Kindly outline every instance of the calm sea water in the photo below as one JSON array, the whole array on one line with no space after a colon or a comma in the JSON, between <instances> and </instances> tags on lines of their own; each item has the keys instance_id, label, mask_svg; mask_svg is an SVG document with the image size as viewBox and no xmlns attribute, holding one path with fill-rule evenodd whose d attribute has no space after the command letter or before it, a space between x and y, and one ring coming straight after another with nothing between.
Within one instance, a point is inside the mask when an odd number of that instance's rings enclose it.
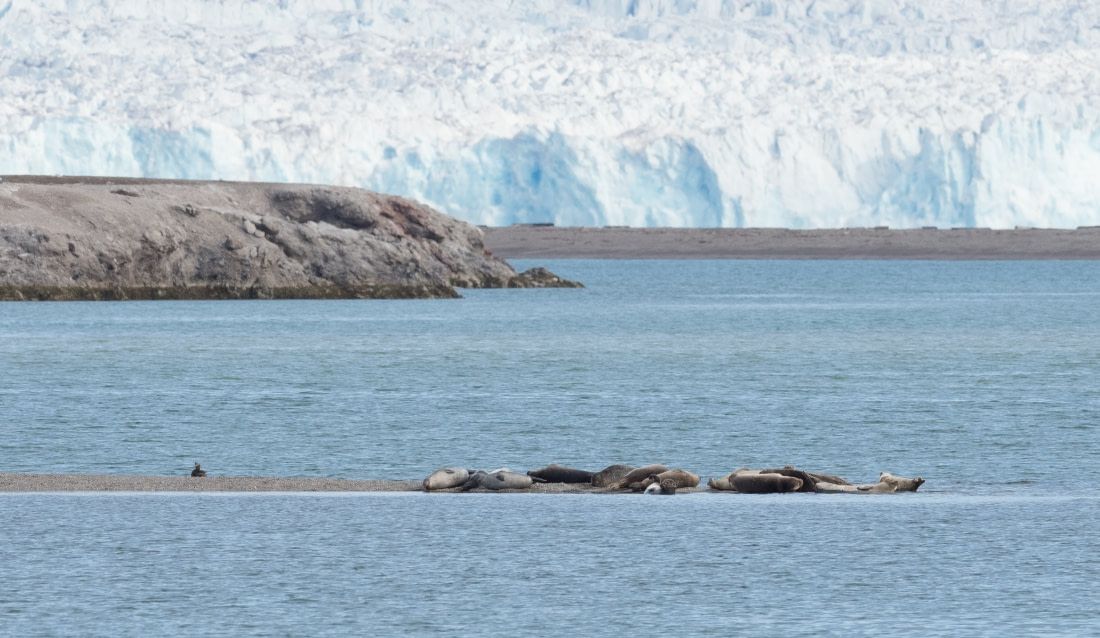
<instances>
[{"instance_id":1,"label":"calm sea water","mask_svg":"<svg viewBox=\"0 0 1100 638\"><path fill-rule=\"evenodd\" d=\"M375 494L361 495L1 495L0 635L152 635L181 631L216 635L487 634L726 635L749 631L798 635L1100 635L1100 604L1092 599L1100 577L1100 496L1092 476L1100 457L1100 262L634 262L560 261L549 266L590 286L586 290L470 291L458 301L0 303L0 471L184 474L198 460L213 474L417 478L442 465L527 468L556 461L596 469L615 462L664 462L713 476L737 467L790 463L869 482L881 469L928 479L920 493L879 497L699 494L662 498L636 496Z\"/></svg>"}]
</instances>

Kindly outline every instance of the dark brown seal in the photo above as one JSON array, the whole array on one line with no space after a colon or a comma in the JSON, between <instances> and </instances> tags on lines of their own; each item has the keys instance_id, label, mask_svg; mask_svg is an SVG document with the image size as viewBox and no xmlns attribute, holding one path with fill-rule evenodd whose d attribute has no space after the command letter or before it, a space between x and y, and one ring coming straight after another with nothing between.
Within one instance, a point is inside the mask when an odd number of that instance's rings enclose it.
<instances>
[{"instance_id":1,"label":"dark brown seal","mask_svg":"<svg viewBox=\"0 0 1100 638\"><path fill-rule=\"evenodd\" d=\"M760 470L760 474L777 474L785 476L799 478L803 482L798 492L814 492L817 480L809 473L787 465L782 468L776 469L764 469Z\"/></svg>"},{"instance_id":2,"label":"dark brown seal","mask_svg":"<svg viewBox=\"0 0 1100 638\"><path fill-rule=\"evenodd\" d=\"M196 462L192 471L190 475L192 477L205 477L207 473L201 468L200 464Z\"/></svg>"},{"instance_id":3,"label":"dark brown seal","mask_svg":"<svg viewBox=\"0 0 1100 638\"><path fill-rule=\"evenodd\" d=\"M807 472L811 477L815 479L815 482L824 482L836 485L852 485L850 482L843 478L838 476L816 472Z\"/></svg>"},{"instance_id":4,"label":"dark brown seal","mask_svg":"<svg viewBox=\"0 0 1100 638\"><path fill-rule=\"evenodd\" d=\"M798 491L802 485L801 479L777 474L738 474L730 477L730 483L737 492L753 494L784 493Z\"/></svg>"},{"instance_id":5,"label":"dark brown seal","mask_svg":"<svg viewBox=\"0 0 1100 638\"><path fill-rule=\"evenodd\" d=\"M556 464L552 464L536 470L527 471L527 475L536 478L542 479L546 482L553 483L584 484L591 484L594 474L593 472L572 468Z\"/></svg>"}]
</instances>

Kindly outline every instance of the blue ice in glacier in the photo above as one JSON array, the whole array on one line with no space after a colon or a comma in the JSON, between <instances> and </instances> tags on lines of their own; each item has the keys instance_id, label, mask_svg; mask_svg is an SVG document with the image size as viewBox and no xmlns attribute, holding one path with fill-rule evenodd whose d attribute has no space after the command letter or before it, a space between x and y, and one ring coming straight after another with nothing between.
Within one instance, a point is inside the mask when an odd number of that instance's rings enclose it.
<instances>
[{"instance_id":1,"label":"blue ice in glacier","mask_svg":"<svg viewBox=\"0 0 1100 638\"><path fill-rule=\"evenodd\" d=\"M294 0L0 0L0 173L92 174L310 182L354 185L411 196L475 223L553 222L562 225L833 227L891 225L1075 227L1100 222L1100 4L1083 0Z\"/></svg>"}]
</instances>

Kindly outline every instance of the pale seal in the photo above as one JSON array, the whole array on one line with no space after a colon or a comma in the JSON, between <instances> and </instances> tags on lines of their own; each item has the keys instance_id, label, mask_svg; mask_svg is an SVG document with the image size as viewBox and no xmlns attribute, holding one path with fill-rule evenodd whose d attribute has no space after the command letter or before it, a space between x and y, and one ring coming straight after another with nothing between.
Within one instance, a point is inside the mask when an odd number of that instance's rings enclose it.
<instances>
[{"instance_id":1,"label":"pale seal","mask_svg":"<svg viewBox=\"0 0 1100 638\"><path fill-rule=\"evenodd\" d=\"M735 491L730 481L732 474L719 478L710 478L707 483L708 487L713 490L722 491Z\"/></svg>"},{"instance_id":2,"label":"pale seal","mask_svg":"<svg viewBox=\"0 0 1100 638\"><path fill-rule=\"evenodd\" d=\"M894 475L887 472L881 472L879 478L880 482L888 483L894 486L897 491L911 491L915 492L925 481L922 477L908 478Z\"/></svg>"},{"instance_id":3,"label":"pale seal","mask_svg":"<svg viewBox=\"0 0 1100 638\"><path fill-rule=\"evenodd\" d=\"M633 466L619 464L615 464L607 467L593 475L590 483L595 487L603 488L611 486L620 480L630 472L635 469Z\"/></svg>"},{"instance_id":4,"label":"pale seal","mask_svg":"<svg viewBox=\"0 0 1100 638\"><path fill-rule=\"evenodd\" d=\"M849 484L836 484L824 481L818 481L815 487L815 491L819 493L836 493L869 494L892 493L896 491L895 487L889 483L881 482L874 484L851 485Z\"/></svg>"},{"instance_id":5,"label":"pale seal","mask_svg":"<svg viewBox=\"0 0 1100 638\"><path fill-rule=\"evenodd\" d=\"M676 493L677 487L676 481L671 479L663 479L658 482L654 482L648 485L644 490L644 494L674 495Z\"/></svg>"},{"instance_id":6,"label":"pale seal","mask_svg":"<svg viewBox=\"0 0 1100 638\"><path fill-rule=\"evenodd\" d=\"M893 493L898 491L896 485L881 480L879 483L862 485L857 486L858 491L861 493Z\"/></svg>"},{"instance_id":7,"label":"pale seal","mask_svg":"<svg viewBox=\"0 0 1100 638\"><path fill-rule=\"evenodd\" d=\"M469 479L470 473L466 468L453 467L438 469L422 481L423 488L427 491L455 488L464 484Z\"/></svg>"},{"instance_id":8,"label":"pale seal","mask_svg":"<svg viewBox=\"0 0 1100 638\"><path fill-rule=\"evenodd\" d=\"M594 474L593 472L572 468L556 464L552 464L542 468L526 472L529 476L542 479L547 482L554 483L583 484L591 484Z\"/></svg>"},{"instance_id":9,"label":"pale seal","mask_svg":"<svg viewBox=\"0 0 1100 638\"><path fill-rule=\"evenodd\" d=\"M819 493L858 493L859 491L857 486L849 484L839 484L821 480L817 480L815 486L815 491Z\"/></svg>"}]
</instances>

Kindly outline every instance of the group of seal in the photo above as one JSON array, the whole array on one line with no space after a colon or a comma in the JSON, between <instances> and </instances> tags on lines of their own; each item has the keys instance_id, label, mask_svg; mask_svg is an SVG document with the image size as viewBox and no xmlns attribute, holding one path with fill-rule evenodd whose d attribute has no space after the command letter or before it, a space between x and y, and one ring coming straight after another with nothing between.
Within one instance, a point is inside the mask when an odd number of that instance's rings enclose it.
<instances>
[{"instance_id":1,"label":"group of seal","mask_svg":"<svg viewBox=\"0 0 1100 638\"><path fill-rule=\"evenodd\" d=\"M535 482L585 485L612 490L628 490L647 493L674 494L677 489L697 487L701 479L696 475L683 469L671 469L661 464L653 464L640 467L616 464L597 472L578 469L557 464L552 464L545 467L529 471L524 475L505 468L489 471L476 470L459 467L447 467L436 470L422 481L422 487L426 491L453 489L464 491L480 488L491 490L520 490L530 488Z\"/></svg>"},{"instance_id":2,"label":"group of seal","mask_svg":"<svg viewBox=\"0 0 1100 638\"><path fill-rule=\"evenodd\" d=\"M469 491L476 488L482 488L490 490L517 489L527 489L536 481L545 482L545 480L522 474L504 468L488 471L455 467L446 467L435 471L423 480L422 486L425 491L432 491L457 488L463 491Z\"/></svg>"},{"instance_id":3,"label":"group of seal","mask_svg":"<svg viewBox=\"0 0 1100 638\"><path fill-rule=\"evenodd\" d=\"M783 468L755 470L741 467L724 477L708 480L708 486L713 490L758 494L800 492L873 494L877 493L914 492L925 482L922 477L908 478L882 472L877 483L863 484L853 484L839 476L805 471L789 466Z\"/></svg>"},{"instance_id":4,"label":"group of seal","mask_svg":"<svg viewBox=\"0 0 1100 638\"><path fill-rule=\"evenodd\" d=\"M592 472L556 464L552 464L523 474L504 468L488 471L454 467L440 468L422 481L424 491L455 489L466 491L480 488L493 491L529 489L535 482L588 485L609 490L627 490L649 494L672 495L679 489L697 488L701 477L684 469L670 468L662 464L652 464L639 467L617 464ZM720 478L710 478L706 484L711 490L755 494L791 493L796 492L877 494L910 491L915 492L925 482L922 477L908 478L882 472L877 483L855 485L836 475L805 471L788 465L781 468L750 469L740 468Z\"/></svg>"}]
</instances>

